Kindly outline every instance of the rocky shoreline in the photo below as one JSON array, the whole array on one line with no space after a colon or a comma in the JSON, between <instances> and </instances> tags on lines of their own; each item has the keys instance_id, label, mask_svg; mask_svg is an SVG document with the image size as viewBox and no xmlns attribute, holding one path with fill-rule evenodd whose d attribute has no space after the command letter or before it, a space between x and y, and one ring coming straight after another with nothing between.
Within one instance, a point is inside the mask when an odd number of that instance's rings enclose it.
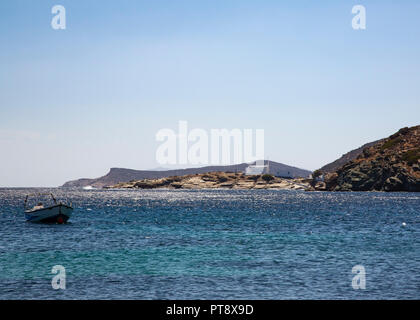
<instances>
[{"instance_id":1,"label":"rocky shoreline","mask_svg":"<svg viewBox=\"0 0 420 320\"><path fill-rule=\"evenodd\" d=\"M146 179L121 183L105 187L108 189L154 189L162 188L171 189L235 189L239 190L260 189L291 190L312 190L311 183L312 179L304 178L299 178L291 179L275 177L271 175L246 175L242 173L210 172L209 173L179 176L175 176L158 179Z\"/></svg>"},{"instance_id":2,"label":"rocky shoreline","mask_svg":"<svg viewBox=\"0 0 420 320\"><path fill-rule=\"evenodd\" d=\"M102 177L94 179L81 179L68 182L62 187L90 187L112 189L120 188L127 189L156 189L160 188L173 189L266 189L320 191L355 191L420 192L420 126L404 127L389 137L371 142L347 153L335 161L313 172L270 161L266 161L269 174L257 175L245 175L246 169L252 164L248 163L225 166L214 166L162 171L133 170L120 168L112 168L108 174Z\"/></svg>"}]
</instances>

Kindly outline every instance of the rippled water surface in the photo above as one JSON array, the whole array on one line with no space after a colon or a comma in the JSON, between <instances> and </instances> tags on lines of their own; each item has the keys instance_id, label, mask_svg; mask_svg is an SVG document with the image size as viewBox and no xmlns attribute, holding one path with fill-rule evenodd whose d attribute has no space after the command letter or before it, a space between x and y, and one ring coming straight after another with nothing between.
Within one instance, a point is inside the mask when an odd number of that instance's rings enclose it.
<instances>
[{"instance_id":1,"label":"rippled water surface","mask_svg":"<svg viewBox=\"0 0 420 320\"><path fill-rule=\"evenodd\" d=\"M74 214L67 225L45 225L25 222L23 212L24 196L29 192L49 190L11 189L0 189L0 299L420 299L420 195L411 193L316 193L293 191L242 191L222 190L200 191L177 191L156 190L152 191L52 190L59 198L70 198L75 209ZM53 265L63 265L66 269L66 290L53 290L51 285ZM366 290L352 289L352 268L356 265L364 265L366 272Z\"/></svg>"}]
</instances>

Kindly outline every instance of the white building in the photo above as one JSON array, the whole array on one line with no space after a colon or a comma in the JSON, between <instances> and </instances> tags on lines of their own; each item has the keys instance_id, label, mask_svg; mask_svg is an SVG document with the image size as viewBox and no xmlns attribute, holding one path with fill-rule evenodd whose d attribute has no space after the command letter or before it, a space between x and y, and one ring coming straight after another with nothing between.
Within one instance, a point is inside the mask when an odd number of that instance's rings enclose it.
<instances>
[{"instance_id":1,"label":"white building","mask_svg":"<svg viewBox=\"0 0 420 320\"><path fill-rule=\"evenodd\" d=\"M246 168L245 169L245 175L254 175L265 174L269 174L270 170L269 166L269 162L268 161L266 165L264 161L262 165L257 163L259 163L259 161L258 161L254 164L256 165L250 165Z\"/></svg>"}]
</instances>

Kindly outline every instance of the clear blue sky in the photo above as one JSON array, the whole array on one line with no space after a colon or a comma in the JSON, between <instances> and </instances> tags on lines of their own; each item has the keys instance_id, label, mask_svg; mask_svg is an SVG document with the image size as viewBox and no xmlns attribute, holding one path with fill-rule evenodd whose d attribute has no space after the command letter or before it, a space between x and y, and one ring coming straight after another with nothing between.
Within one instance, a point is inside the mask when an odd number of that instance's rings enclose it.
<instances>
[{"instance_id":1,"label":"clear blue sky","mask_svg":"<svg viewBox=\"0 0 420 320\"><path fill-rule=\"evenodd\" d=\"M1 0L0 9L0 186L58 186L68 180L84 177L96 177L106 174L110 167L145 169L157 167L155 133L162 128L177 128L178 120L187 120L191 128L265 128L265 151L271 160L313 170L337 158L346 152L367 142L390 135L401 127L420 124L420 1L362 0L303 1L257 0L196 0L100 1L86 0L35 1ZM351 28L351 9L354 4L363 4L367 11L367 30L357 32ZM67 13L67 29L58 31L51 28L51 7L57 4L65 6Z\"/></svg>"}]
</instances>

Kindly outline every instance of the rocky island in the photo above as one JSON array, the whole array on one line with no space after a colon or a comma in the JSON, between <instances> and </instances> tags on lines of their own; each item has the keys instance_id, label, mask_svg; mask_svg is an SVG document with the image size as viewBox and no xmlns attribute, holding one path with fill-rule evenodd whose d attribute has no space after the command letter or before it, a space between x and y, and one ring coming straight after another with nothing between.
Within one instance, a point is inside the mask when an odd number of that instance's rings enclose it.
<instances>
[{"instance_id":1,"label":"rocky island","mask_svg":"<svg viewBox=\"0 0 420 320\"><path fill-rule=\"evenodd\" d=\"M255 163L244 163L232 165L228 165L208 166L196 168L178 169L158 171L148 170L137 170L121 168L111 168L108 174L101 177L92 179L84 178L67 182L61 187L68 188L77 188L90 186L97 188L102 188L115 185L119 183L142 180L146 179L151 180L157 180L162 178L178 176L183 176L208 173L213 172L245 172L247 167L251 164L256 164ZM311 171L295 167L272 161L267 161L265 162L270 168L270 173L276 176L291 178L297 178L302 177L306 178L310 176L312 172Z\"/></svg>"},{"instance_id":2,"label":"rocky island","mask_svg":"<svg viewBox=\"0 0 420 320\"><path fill-rule=\"evenodd\" d=\"M233 189L267 189L290 190L305 190L310 188L310 183L313 179L303 178L293 178L295 179L280 178L269 174L259 175L246 175L242 173L214 172L209 173L167 177L158 179L144 179L121 183L106 187L110 189L120 188L139 189L155 189L159 188L176 189L214 189L218 188Z\"/></svg>"}]
</instances>

